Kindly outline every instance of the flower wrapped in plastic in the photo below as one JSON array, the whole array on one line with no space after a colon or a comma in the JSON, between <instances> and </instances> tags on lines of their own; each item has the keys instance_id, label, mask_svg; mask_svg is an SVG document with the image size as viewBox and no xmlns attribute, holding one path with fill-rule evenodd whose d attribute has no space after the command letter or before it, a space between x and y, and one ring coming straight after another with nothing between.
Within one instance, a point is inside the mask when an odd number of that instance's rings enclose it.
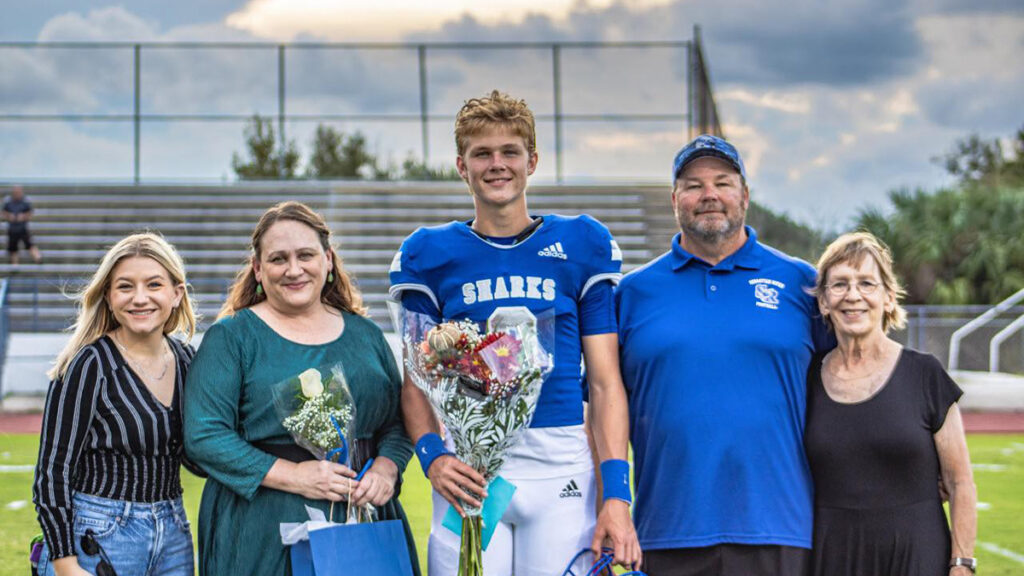
<instances>
[{"instance_id":1,"label":"flower wrapped in plastic","mask_svg":"<svg viewBox=\"0 0 1024 576\"><path fill-rule=\"evenodd\" d=\"M406 368L412 382L423 391L454 444L456 457L476 470L489 482L497 476L511 448L531 422L544 380L553 368L554 310L536 314L523 307L497 308L488 320L486 330L471 320L437 322L426 315L404 310L402 320ZM463 505L467 515L463 520L459 576L482 574L481 509Z\"/></svg>"},{"instance_id":2,"label":"flower wrapped in plastic","mask_svg":"<svg viewBox=\"0 0 1024 576\"><path fill-rule=\"evenodd\" d=\"M312 367L277 384L275 391L275 407L284 427L296 443L319 459L351 466L356 418L355 405L340 362L328 366ZM369 504L360 509L349 508L350 519L361 520L365 512L368 516L372 509Z\"/></svg>"}]
</instances>

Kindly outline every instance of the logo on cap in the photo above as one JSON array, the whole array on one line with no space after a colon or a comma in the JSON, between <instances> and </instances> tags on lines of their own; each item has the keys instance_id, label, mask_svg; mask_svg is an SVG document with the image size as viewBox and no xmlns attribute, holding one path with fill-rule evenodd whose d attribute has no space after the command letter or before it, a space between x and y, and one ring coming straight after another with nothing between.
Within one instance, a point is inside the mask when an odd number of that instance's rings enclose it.
<instances>
[{"instance_id":1,"label":"logo on cap","mask_svg":"<svg viewBox=\"0 0 1024 576\"><path fill-rule=\"evenodd\" d=\"M716 136L705 134L697 137L678 152L673 162L673 181L677 178L684 168L692 161L702 157L716 157L726 161L738 171L744 180L746 180L745 168L738 152L735 147L725 140Z\"/></svg>"}]
</instances>

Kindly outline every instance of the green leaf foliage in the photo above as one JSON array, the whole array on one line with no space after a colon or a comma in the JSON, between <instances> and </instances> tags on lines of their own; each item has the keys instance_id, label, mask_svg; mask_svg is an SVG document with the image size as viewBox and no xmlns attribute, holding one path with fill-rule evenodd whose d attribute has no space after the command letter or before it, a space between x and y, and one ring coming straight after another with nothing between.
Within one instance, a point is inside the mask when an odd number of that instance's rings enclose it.
<instances>
[{"instance_id":1,"label":"green leaf foliage","mask_svg":"<svg viewBox=\"0 0 1024 576\"><path fill-rule=\"evenodd\" d=\"M786 253L803 259L813 263L826 245L823 233L808 226L798 223L785 214L778 214L752 201L749 206L747 213L747 224L753 227L757 232L760 241Z\"/></svg>"},{"instance_id":2,"label":"green leaf foliage","mask_svg":"<svg viewBox=\"0 0 1024 576\"><path fill-rule=\"evenodd\" d=\"M974 135L962 141L944 161L950 173L960 179L955 185L932 192L901 190L890 192L891 213L884 213L876 209L862 211L857 217L857 228L870 231L888 244L893 253L897 274L908 290L908 304L995 304L1024 287L1024 129L1018 131L1013 145L1015 156L1006 158L998 141L985 142Z\"/></svg>"},{"instance_id":3,"label":"green leaf foliage","mask_svg":"<svg viewBox=\"0 0 1024 576\"><path fill-rule=\"evenodd\" d=\"M244 180L271 179L295 179L299 158L299 154L293 142L287 142L282 150L278 148L272 120L254 115L244 129L246 144L246 158L234 152L232 158L232 167L239 179Z\"/></svg>"},{"instance_id":4,"label":"green leaf foliage","mask_svg":"<svg viewBox=\"0 0 1024 576\"><path fill-rule=\"evenodd\" d=\"M308 176L315 179L360 179L374 176L378 173L377 158L368 149L366 137L360 131L347 135L333 127L320 124L317 128L313 141L313 149L307 171Z\"/></svg>"}]
</instances>

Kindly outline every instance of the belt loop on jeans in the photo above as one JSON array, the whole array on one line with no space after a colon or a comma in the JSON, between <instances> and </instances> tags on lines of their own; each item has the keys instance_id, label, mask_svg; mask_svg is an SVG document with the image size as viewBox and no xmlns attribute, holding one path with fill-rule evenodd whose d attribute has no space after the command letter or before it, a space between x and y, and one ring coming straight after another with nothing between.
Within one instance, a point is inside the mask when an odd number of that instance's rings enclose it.
<instances>
[{"instance_id":1,"label":"belt loop on jeans","mask_svg":"<svg viewBox=\"0 0 1024 576\"><path fill-rule=\"evenodd\" d=\"M127 523L131 513L132 506L132 502L127 500L123 502L124 507L120 515L119 522L122 526Z\"/></svg>"},{"instance_id":2,"label":"belt loop on jeans","mask_svg":"<svg viewBox=\"0 0 1024 576\"><path fill-rule=\"evenodd\" d=\"M187 520L183 504L179 506L178 500L170 500L166 502L168 508L169 516L178 528L184 530Z\"/></svg>"}]
</instances>

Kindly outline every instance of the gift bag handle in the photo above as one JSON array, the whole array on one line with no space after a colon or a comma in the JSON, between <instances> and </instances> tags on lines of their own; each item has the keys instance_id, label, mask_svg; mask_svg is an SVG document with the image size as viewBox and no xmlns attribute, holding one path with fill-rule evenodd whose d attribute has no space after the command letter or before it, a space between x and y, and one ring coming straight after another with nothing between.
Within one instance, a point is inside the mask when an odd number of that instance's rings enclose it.
<instances>
[{"instance_id":1,"label":"gift bag handle","mask_svg":"<svg viewBox=\"0 0 1024 576\"><path fill-rule=\"evenodd\" d=\"M602 552L591 569L582 576L600 576L604 574L611 576L615 575L612 571L612 564L614 560L613 551L611 548L602 548ZM584 555L593 552L588 547L579 551L570 561L563 572L562 576L579 576L574 573L572 568L576 561L580 559ZM646 576L646 574L638 570L632 570L623 573L617 576Z\"/></svg>"}]
</instances>

